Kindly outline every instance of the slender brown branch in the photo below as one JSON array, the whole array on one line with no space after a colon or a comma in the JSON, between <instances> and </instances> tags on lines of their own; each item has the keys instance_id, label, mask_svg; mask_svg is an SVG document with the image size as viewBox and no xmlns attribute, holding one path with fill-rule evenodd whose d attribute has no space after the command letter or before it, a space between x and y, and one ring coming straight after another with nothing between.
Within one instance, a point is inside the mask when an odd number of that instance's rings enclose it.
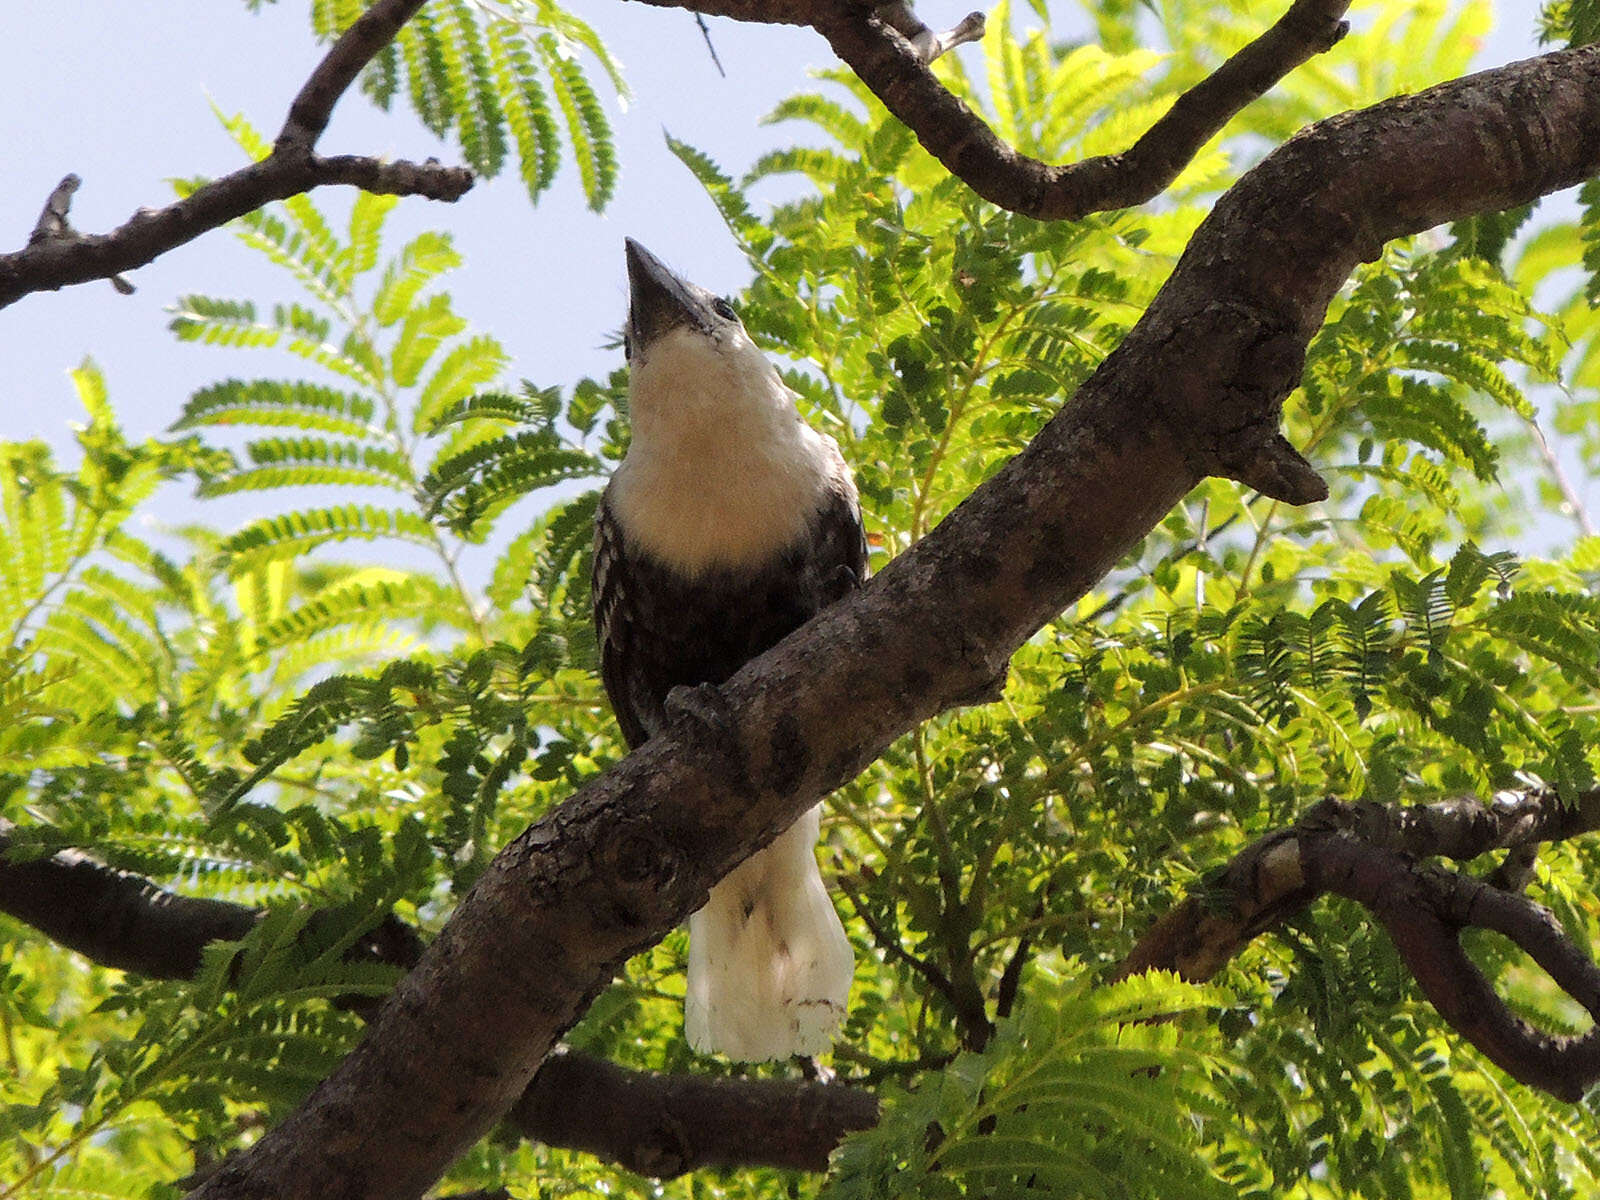
<instances>
[{"instance_id":1,"label":"slender brown branch","mask_svg":"<svg viewBox=\"0 0 1600 1200\"><path fill-rule=\"evenodd\" d=\"M996 992L996 1015L1000 1020L1010 1017L1019 992L1022 976L1032 951L1035 932L1034 928L1027 928L1021 933L1002 973ZM1030 922L1038 922L1044 915L1049 892L1048 886L1041 891L1030 915Z\"/></svg>"},{"instance_id":2,"label":"slender brown branch","mask_svg":"<svg viewBox=\"0 0 1600 1200\"><path fill-rule=\"evenodd\" d=\"M161 979L189 978L200 968L201 948L212 940L240 939L255 925L257 914L253 909L218 901L188 898L161 889L144 878L110 868L74 850L64 850L45 857L15 861L8 856L13 844L13 824L0 820L0 909L98 963Z\"/></svg>"},{"instance_id":3,"label":"slender brown branch","mask_svg":"<svg viewBox=\"0 0 1600 1200\"><path fill-rule=\"evenodd\" d=\"M563 1049L544 1064L507 1116L522 1135L549 1145L586 1151L638 1173L665 1178L705 1166L760 1166L824 1171L831 1151L845 1134L877 1123L877 1097L864 1087L779 1080L754 1081L635 1071L585 1053ZM257 910L227 901L187 897L165 890L139 875L114 869L74 849L13 862L14 825L0 820L0 910L97 963L160 979L188 979L199 969L203 947L212 940L243 938L261 916ZM407 968L418 962L423 946L415 930L390 916L352 948L362 958ZM186 1184L198 1187L221 1167L213 1164ZM375 1004L351 1003L362 1016L372 1016Z\"/></svg>"},{"instance_id":4,"label":"slender brown branch","mask_svg":"<svg viewBox=\"0 0 1600 1200\"><path fill-rule=\"evenodd\" d=\"M70 229L66 212L79 178L69 175L53 192L26 248L0 256L0 309L36 292L109 277L122 290L133 290L119 274L147 264L158 256L259 207L325 185L348 185L383 194L416 195L449 202L460 198L474 183L467 168L357 156L321 157L312 152L336 102L362 68L419 8L424 0L378 0L336 41L295 99L272 152L265 158L202 186L187 197L159 209L142 209L111 233L87 236Z\"/></svg>"},{"instance_id":5,"label":"slender brown branch","mask_svg":"<svg viewBox=\"0 0 1600 1200\"><path fill-rule=\"evenodd\" d=\"M872 5L856 0L643 0L647 3L752 21L809 25L824 36L833 50L941 163L982 197L1013 212L1044 219L1078 219L1090 213L1140 204L1163 191L1211 137L1296 67L1336 44L1349 29L1343 18L1350 0L1296 0L1278 22L1175 101L1171 109L1126 151L1056 166L1024 155L1007 145L929 69L930 52L939 53L981 29L979 13L948 33L935 38L904 4Z\"/></svg>"},{"instance_id":6,"label":"slender brown branch","mask_svg":"<svg viewBox=\"0 0 1600 1200\"><path fill-rule=\"evenodd\" d=\"M1445 1020L1510 1076L1573 1102L1600 1080L1600 1023L1577 1037L1550 1035L1511 1011L1459 944L1462 930L1474 927L1497 931L1528 953L1556 984L1600 1022L1600 970L1546 909L1521 895L1455 872L1419 865L1418 859L1442 857L1465 861L1503 848L1520 863L1540 844L1600 829L1600 789L1584 793L1570 806L1552 792L1503 793L1488 805L1469 799L1405 808L1325 801L1313 807L1294 827L1269 834L1238 854L1202 894L1184 901L1149 929L1117 971L1118 977L1153 968L1172 969L1195 981L1211 977L1254 938L1327 893L1362 903L1384 925L1406 965Z\"/></svg>"},{"instance_id":7,"label":"slender brown branch","mask_svg":"<svg viewBox=\"0 0 1600 1200\"><path fill-rule=\"evenodd\" d=\"M1202 146L1234 116L1294 68L1335 44L1348 29L1342 18L1349 0L1297 0L1281 20L1190 90L1127 151L1064 165L1051 165L1018 153L996 136L982 120L939 82L910 44L897 35L880 14L855 4L839 3L815 25L838 55L944 166L984 198L1008 210L1043 219L1077 219L1089 213L1130 206L1151 199L1171 183Z\"/></svg>"}]
</instances>

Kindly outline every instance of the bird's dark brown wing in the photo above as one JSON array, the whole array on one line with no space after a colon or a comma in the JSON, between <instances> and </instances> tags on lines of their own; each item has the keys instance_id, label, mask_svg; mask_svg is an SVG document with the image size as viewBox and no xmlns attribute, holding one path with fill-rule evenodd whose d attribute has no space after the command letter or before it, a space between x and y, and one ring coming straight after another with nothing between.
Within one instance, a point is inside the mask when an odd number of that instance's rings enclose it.
<instances>
[{"instance_id":1,"label":"bird's dark brown wing","mask_svg":"<svg viewBox=\"0 0 1600 1200\"><path fill-rule=\"evenodd\" d=\"M603 684L629 747L640 745L649 735L630 686L629 662L633 657L636 618L632 611L631 583L622 535L609 504L607 495L603 493L597 509L592 575L593 605Z\"/></svg>"},{"instance_id":2,"label":"bird's dark brown wing","mask_svg":"<svg viewBox=\"0 0 1600 1200\"><path fill-rule=\"evenodd\" d=\"M689 580L628 540L604 494L597 512L593 586L595 617L604 685L629 746L637 746L665 724L665 698L672 687L721 682L829 605L855 589L865 577L866 549L856 497L841 490L828 495L801 538L755 569L715 569Z\"/></svg>"}]
</instances>

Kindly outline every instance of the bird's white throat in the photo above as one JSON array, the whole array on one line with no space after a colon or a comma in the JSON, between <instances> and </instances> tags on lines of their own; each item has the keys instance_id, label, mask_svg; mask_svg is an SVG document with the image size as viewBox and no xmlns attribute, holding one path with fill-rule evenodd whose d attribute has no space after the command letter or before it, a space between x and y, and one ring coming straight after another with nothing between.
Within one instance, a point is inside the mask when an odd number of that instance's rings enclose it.
<instances>
[{"instance_id":1,"label":"bird's white throat","mask_svg":"<svg viewBox=\"0 0 1600 1200\"><path fill-rule=\"evenodd\" d=\"M853 489L834 441L807 426L795 410L794 395L782 382L772 365L741 329L733 328L714 338L684 326L653 341L646 356L636 356L630 381L631 445L610 486L610 501L628 535L651 554L691 578L715 568L757 567L802 537L830 490Z\"/></svg>"}]
</instances>

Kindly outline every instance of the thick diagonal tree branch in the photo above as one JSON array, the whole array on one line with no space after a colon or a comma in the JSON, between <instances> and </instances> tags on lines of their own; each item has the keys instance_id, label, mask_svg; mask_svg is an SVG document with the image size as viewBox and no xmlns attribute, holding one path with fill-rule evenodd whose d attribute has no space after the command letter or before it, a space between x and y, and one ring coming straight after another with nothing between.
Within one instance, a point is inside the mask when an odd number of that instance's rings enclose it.
<instances>
[{"instance_id":1,"label":"thick diagonal tree branch","mask_svg":"<svg viewBox=\"0 0 1600 1200\"><path fill-rule=\"evenodd\" d=\"M877 1098L868 1090L836 1084L711 1078L630 1070L589 1054L565 1049L547 1060L507 1116L522 1135L549 1145L586 1151L646 1176L669 1177L702 1167L763 1166L818 1171L825 1169L830 1151L848 1131L871 1127L877 1120ZM160 979L186 979L196 974L207 942L242 938L258 921L259 910L226 901L182 896L74 850L12 861L13 824L0 820L0 909L97 963ZM362 958L408 968L415 965L421 944L414 931L391 918L352 948Z\"/></svg>"},{"instance_id":2,"label":"thick diagonal tree branch","mask_svg":"<svg viewBox=\"0 0 1600 1200\"><path fill-rule=\"evenodd\" d=\"M856 0L642 0L656 6L675 7L747 21L808 25L824 35L833 51L944 166L984 198L1005 209L1041 219L1077 219L1091 213L1132 206L1153 198L1169 185L1209 139L1292 70L1336 44L1347 31L1348 0L1296 0L1280 20L1189 91L1128 150L1068 164L1051 164L1021 154L997 137L987 124L938 80L928 63L949 46L917 23L908 23L904 3L874 4ZM951 33L960 41L973 30L976 13Z\"/></svg>"},{"instance_id":3,"label":"thick diagonal tree branch","mask_svg":"<svg viewBox=\"0 0 1600 1200\"><path fill-rule=\"evenodd\" d=\"M352 1053L299 1110L199 1190L202 1197L416 1197L517 1099L549 1052L628 957L653 943L703 902L710 884L875 758L896 737L939 711L991 695L1017 647L1099 579L1204 475L1225 475L1290 502L1325 495L1320 478L1277 432L1280 410L1330 300L1358 262L1378 256L1385 241L1474 213L1511 206L1580 181L1600 170L1600 46L1521 62L1319 123L1279 148L1221 199L1142 320L1036 439L922 540L867 584L704 697L723 716L701 725L687 708L674 724L521 835L499 854Z\"/></svg>"},{"instance_id":4,"label":"thick diagonal tree branch","mask_svg":"<svg viewBox=\"0 0 1600 1200\"><path fill-rule=\"evenodd\" d=\"M385 46L425 0L378 0L338 39L292 102L286 122L268 157L208 183L181 200L158 209L142 209L111 233L87 236L72 229L68 220L69 201L80 180L70 175L56 187L26 248L0 257L0 309L32 293L100 279L112 279L268 203L327 185L347 185L382 194L415 195L453 202L473 186L473 174L465 168L354 156L321 157L313 151L337 101L367 62Z\"/></svg>"},{"instance_id":5,"label":"thick diagonal tree branch","mask_svg":"<svg viewBox=\"0 0 1600 1200\"><path fill-rule=\"evenodd\" d=\"M1417 863L1434 856L1466 860L1497 850L1517 852L1600 829L1600 790L1590 790L1567 805L1554 792L1506 793L1487 806L1469 798L1407 809L1324 800L1292 827L1265 836L1235 856L1201 894L1186 900L1153 925L1119 968L1118 977L1150 969L1171 969L1194 981L1209 979L1252 940L1324 895L1335 894L1357 901L1379 918L1421 988L1445 1019L1510 1076L1574 1102L1600 1079L1600 970L1542 905L1488 882ZM1494 930L1524 949L1552 980L1598 1022L1582 1036L1552 1036L1513 1013L1460 946L1461 931L1471 927Z\"/></svg>"}]
</instances>

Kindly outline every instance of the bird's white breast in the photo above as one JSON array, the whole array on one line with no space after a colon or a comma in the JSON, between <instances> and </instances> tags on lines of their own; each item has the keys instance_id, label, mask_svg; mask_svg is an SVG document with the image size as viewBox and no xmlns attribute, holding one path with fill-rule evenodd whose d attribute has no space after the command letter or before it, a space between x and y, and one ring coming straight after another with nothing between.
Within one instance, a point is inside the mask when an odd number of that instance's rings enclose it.
<instances>
[{"instance_id":1,"label":"bird's white breast","mask_svg":"<svg viewBox=\"0 0 1600 1200\"><path fill-rule=\"evenodd\" d=\"M830 491L854 490L834 440L816 432L797 415L793 394L742 330L732 329L716 340L686 327L667 333L650 346L648 358L634 363L630 386L633 441L610 486L610 502L628 538L691 579L713 568L757 567L804 536Z\"/></svg>"}]
</instances>

